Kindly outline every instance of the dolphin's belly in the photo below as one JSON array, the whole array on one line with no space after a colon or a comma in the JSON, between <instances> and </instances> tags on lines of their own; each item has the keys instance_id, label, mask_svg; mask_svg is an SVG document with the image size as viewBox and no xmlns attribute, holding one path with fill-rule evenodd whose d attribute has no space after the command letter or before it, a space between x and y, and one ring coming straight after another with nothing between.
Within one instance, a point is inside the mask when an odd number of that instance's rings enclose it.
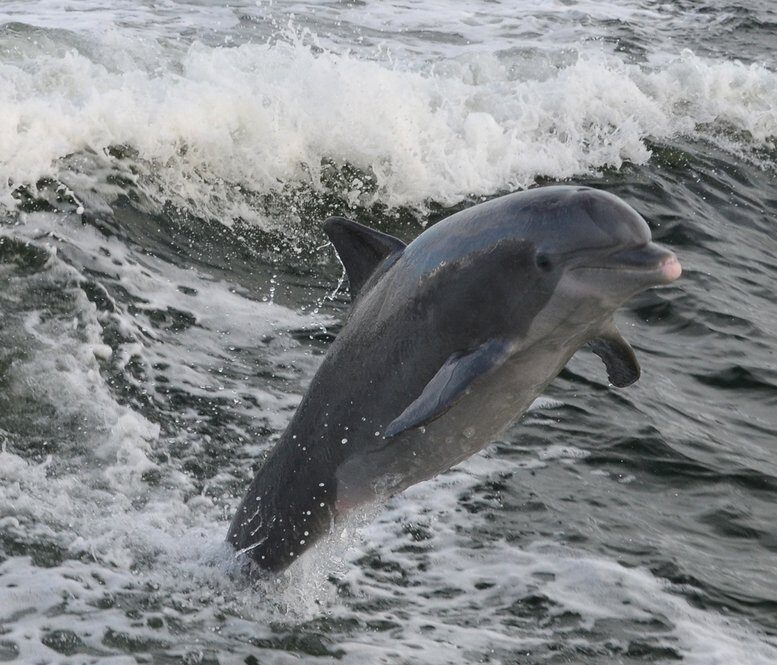
<instances>
[{"instance_id":1,"label":"dolphin's belly","mask_svg":"<svg viewBox=\"0 0 777 665\"><path fill-rule=\"evenodd\" d=\"M478 383L444 414L426 426L410 430L395 438L383 439L379 443L351 456L342 463L336 473L338 488L338 509L349 509L358 504L392 495L447 470L497 440L507 427L520 417L564 366L571 355L559 349L535 350L523 353Z\"/></svg>"}]
</instances>

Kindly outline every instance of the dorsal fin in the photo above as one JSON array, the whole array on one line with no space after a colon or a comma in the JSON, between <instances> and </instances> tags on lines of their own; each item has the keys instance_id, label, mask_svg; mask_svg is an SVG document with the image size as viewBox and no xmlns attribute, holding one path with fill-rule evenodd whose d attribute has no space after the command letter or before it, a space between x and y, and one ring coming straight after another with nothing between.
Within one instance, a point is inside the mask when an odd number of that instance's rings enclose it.
<instances>
[{"instance_id":1,"label":"dorsal fin","mask_svg":"<svg viewBox=\"0 0 777 665\"><path fill-rule=\"evenodd\" d=\"M345 268L349 281L350 294L353 299L381 262L390 255L401 252L406 246L402 241L392 236L375 230L342 217L331 217L324 222L324 229L335 248Z\"/></svg>"}]
</instances>

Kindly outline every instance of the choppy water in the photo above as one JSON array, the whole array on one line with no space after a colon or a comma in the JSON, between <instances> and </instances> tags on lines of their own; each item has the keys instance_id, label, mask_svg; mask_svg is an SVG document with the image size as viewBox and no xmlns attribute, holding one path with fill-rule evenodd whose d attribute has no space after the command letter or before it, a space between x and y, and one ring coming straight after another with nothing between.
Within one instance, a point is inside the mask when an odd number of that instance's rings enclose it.
<instances>
[{"instance_id":1,"label":"choppy water","mask_svg":"<svg viewBox=\"0 0 777 665\"><path fill-rule=\"evenodd\" d=\"M718 0L666 3L648 1L427 2L112 2L3 2L0 13L0 662L353 663L777 663L777 245L774 230L777 201L777 9L767 0L740 7ZM642 359L643 379L626 391L609 388L598 359L582 351L504 442L393 500L366 525L354 525L270 584L252 586L229 575L229 557L222 544L230 516L262 456L277 439L348 310L339 267L317 224L330 213L345 214L406 238L463 205L528 186L569 179L617 193L646 217L656 238L678 252L686 272L674 286L640 296L619 313L619 325Z\"/></svg>"}]
</instances>

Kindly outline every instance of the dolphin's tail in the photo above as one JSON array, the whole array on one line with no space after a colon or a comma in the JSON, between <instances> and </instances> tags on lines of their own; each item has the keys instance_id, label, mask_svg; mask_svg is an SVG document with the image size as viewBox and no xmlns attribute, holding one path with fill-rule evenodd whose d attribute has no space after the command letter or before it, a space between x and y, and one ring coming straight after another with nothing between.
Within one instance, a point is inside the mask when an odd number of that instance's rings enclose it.
<instances>
[{"instance_id":1,"label":"dolphin's tail","mask_svg":"<svg viewBox=\"0 0 777 665\"><path fill-rule=\"evenodd\" d=\"M253 480L231 523L226 539L236 551L236 557L255 567L271 572L279 572L285 569L314 543L330 531L335 517L334 499L331 484L316 477L305 478L302 472L288 474L286 470L276 469L271 456Z\"/></svg>"}]
</instances>

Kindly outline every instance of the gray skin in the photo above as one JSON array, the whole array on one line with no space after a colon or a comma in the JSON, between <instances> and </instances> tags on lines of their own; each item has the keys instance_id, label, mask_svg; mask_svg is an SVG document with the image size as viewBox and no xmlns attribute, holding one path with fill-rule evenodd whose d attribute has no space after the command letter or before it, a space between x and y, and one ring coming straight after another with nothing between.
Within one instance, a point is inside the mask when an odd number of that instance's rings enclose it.
<instances>
[{"instance_id":1,"label":"gray skin","mask_svg":"<svg viewBox=\"0 0 777 665\"><path fill-rule=\"evenodd\" d=\"M528 408L580 347L587 345L604 360L612 384L626 386L639 378L639 367L631 347L620 336L611 319L615 310L635 293L677 279L681 267L672 253L652 243L648 225L632 208L613 195L585 187L553 186L509 195L463 210L426 230L407 246L399 240L341 218L330 218L324 225L346 268L354 302L346 324L333 343L285 433L255 477L232 522L227 539L237 551L238 559L268 571L282 571L353 508L383 499L446 470L487 446Z\"/></svg>"}]
</instances>

